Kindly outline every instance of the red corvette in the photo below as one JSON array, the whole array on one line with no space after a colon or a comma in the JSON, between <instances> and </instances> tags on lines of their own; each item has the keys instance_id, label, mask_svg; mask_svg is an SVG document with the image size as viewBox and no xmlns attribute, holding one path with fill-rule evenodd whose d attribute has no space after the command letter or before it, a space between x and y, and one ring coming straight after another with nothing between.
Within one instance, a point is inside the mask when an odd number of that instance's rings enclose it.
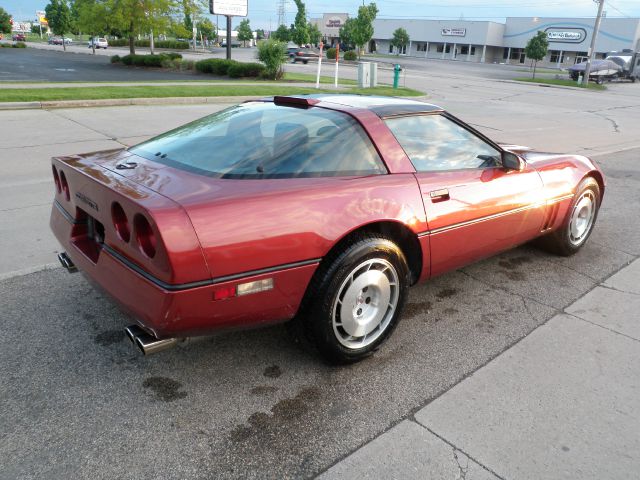
<instances>
[{"instance_id":1,"label":"red corvette","mask_svg":"<svg viewBox=\"0 0 640 480\"><path fill-rule=\"evenodd\" d=\"M278 97L245 103L206 117L128 149L54 158L52 167L56 188L50 226L66 251L58 256L68 271L79 269L136 317L138 324L127 328L128 335L146 354L166 348L185 338L232 327L251 327L293 319L326 359L335 362L354 362L373 352L398 324L409 286L536 238L561 255L570 255L581 249L592 231L605 188L604 176L594 162L582 156L535 153L525 148L497 144L438 107L404 99L341 95L321 95L298 97Z\"/></svg>"}]
</instances>

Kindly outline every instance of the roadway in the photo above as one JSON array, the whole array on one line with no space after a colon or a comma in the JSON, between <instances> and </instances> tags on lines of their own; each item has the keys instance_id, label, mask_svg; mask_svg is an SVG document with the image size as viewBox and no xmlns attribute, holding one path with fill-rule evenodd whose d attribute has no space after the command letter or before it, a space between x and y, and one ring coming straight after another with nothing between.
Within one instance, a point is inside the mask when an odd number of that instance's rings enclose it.
<instances>
[{"instance_id":1,"label":"roadway","mask_svg":"<svg viewBox=\"0 0 640 480\"><path fill-rule=\"evenodd\" d=\"M291 343L283 325L256 331L227 333L150 357L140 357L121 332L132 321L79 274L71 275L51 265L59 248L47 227L53 189L48 157L129 145L221 108L226 105L190 105L10 111L0 112L3 204L0 211L0 293L3 334L0 338L0 425L0 478L306 478L318 474L436 398L568 306L621 267L640 256L640 225L633 221L640 205L640 168L635 160L639 154L640 85L617 85L604 93L555 89L440 73L429 76L407 74L407 86L422 85L434 100L495 139L531 145L547 151L567 151L590 154L602 165L609 182L596 228L587 246L573 258L558 258L527 245L448 274L412 289L402 321L389 342L368 361L341 369L323 365L315 355ZM295 66L302 72L312 67Z\"/></svg>"}]
</instances>

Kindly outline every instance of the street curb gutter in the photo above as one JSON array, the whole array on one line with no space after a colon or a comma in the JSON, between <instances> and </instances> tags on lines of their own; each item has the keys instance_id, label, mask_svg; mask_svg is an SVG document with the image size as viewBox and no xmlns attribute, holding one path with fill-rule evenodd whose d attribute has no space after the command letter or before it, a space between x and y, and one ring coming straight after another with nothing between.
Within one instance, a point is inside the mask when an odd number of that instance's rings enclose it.
<instances>
[{"instance_id":1,"label":"street curb gutter","mask_svg":"<svg viewBox=\"0 0 640 480\"><path fill-rule=\"evenodd\" d=\"M159 105L186 105L209 104L235 104L267 97L263 95L257 96L227 96L205 97L174 97L152 98L113 99L93 100L77 100L55 101L31 102L0 102L0 110L48 109L65 108L102 107L142 105L140 106ZM416 97L405 97L424 102L428 99L428 95Z\"/></svg>"},{"instance_id":2,"label":"street curb gutter","mask_svg":"<svg viewBox=\"0 0 640 480\"><path fill-rule=\"evenodd\" d=\"M259 96L228 96L206 97L174 97L152 98L111 99L95 100L77 100L55 101L31 102L0 102L0 110L43 109L68 108L97 107L142 105L183 105L206 104L234 104L256 99L263 98L264 94Z\"/></svg>"}]
</instances>

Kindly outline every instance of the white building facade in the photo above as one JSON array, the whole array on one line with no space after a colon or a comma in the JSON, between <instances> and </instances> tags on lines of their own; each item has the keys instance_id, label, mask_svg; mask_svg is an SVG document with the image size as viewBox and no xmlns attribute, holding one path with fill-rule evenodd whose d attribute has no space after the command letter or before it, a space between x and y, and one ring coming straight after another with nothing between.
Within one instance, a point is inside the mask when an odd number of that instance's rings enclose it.
<instances>
[{"instance_id":1,"label":"white building facade","mask_svg":"<svg viewBox=\"0 0 640 480\"><path fill-rule=\"evenodd\" d=\"M374 22L374 36L368 47L369 52L375 51L380 54L397 54L418 57L474 62L524 64L526 60L524 49L528 41L539 31L546 32L549 43L549 51L542 63L550 66L565 67L584 61L587 57L593 31L594 19L574 18L508 17L505 23L479 21L379 19ZM602 58L609 51L640 50L640 18L603 18L595 49L597 58ZM396 28L404 28L409 33L410 43L399 52L391 46L391 39Z\"/></svg>"}]
</instances>

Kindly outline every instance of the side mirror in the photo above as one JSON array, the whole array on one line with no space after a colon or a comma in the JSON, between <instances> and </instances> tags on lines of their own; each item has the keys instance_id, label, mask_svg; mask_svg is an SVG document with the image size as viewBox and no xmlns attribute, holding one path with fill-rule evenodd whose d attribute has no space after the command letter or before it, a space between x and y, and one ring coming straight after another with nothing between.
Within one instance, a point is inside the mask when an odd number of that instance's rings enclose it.
<instances>
[{"instance_id":1,"label":"side mirror","mask_svg":"<svg viewBox=\"0 0 640 480\"><path fill-rule=\"evenodd\" d=\"M517 155L513 153L507 151L503 151L501 156L502 164L505 169L510 170L522 171L525 167L525 162Z\"/></svg>"}]
</instances>

